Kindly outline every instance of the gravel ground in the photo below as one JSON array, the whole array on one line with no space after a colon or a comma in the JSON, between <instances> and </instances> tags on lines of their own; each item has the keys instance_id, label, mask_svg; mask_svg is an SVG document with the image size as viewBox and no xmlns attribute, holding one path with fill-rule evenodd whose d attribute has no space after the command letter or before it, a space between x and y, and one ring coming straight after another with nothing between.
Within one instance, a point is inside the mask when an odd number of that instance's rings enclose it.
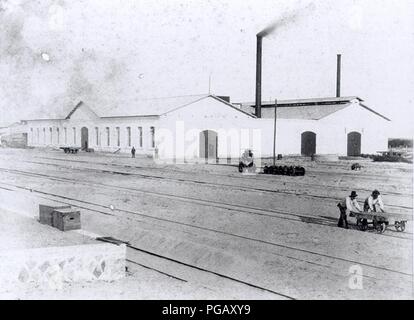
<instances>
[{"instance_id":1,"label":"gravel ground","mask_svg":"<svg viewBox=\"0 0 414 320\"><path fill-rule=\"evenodd\" d=\"M302 299L335 298L344 299L387 299L412 298L412 222L408 223L406 232L398 233L391 228L382 235L372 231L362 232L354 227L355 220L350 218L351 230L336 228L338 215L337 200L353 190L357 191L362 202L371 189L379 188L383 194L387 209L400 214L412 214L412 166L407 164L361 162L365 168L359 172L350 171L352 161L341 161L333 163L319 163L300 160L294 160L307 168L306 177L289 177L260 175L242 176L231 165L177 165L155 164L146 158L131 159L126 155L92 154L65 155L55 151L41 152L37 150L5 150L0 160L0 168L9 168L53 176L54 181L37 176L23 176L1 171L2 182L26 187L33 190L4 191L19 196L21 207L30 208L41 196L61 201L71 201L82 208L82 225L85 230L128 241L138 248L257 285L291 297ZM183 283L155 272L152 285L144 286L148 292L139 297L161 298L165 297L202 298L260 297L275 299L282 296L267 294L212 278L190 269L181 269L169 263L130 251L129 256L155 268L187 280ZM364 287L361 291L349 288L350 268L356 265L363 267ZM135 293L127 290L125 297L133 297ZM74 183L61 178L75 179L83 183ZM280 164L289 164L293 160L285 159ZM130 286L125 283L119 290ZM158 292L156 288L165 288Z\"/></svg>"}]
</instances>

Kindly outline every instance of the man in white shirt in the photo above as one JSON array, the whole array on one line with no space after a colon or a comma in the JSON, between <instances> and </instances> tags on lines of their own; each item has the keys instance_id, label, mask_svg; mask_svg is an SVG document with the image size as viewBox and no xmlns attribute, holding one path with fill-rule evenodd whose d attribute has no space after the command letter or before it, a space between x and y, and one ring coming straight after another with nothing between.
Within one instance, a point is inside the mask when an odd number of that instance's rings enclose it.
<instances>
[{"instance_id":1,"label":"man in white shirt","mask_svg":"<svg viewBox=\"0 0 414 320\"><path fill-rule=\"evenodd\" d=\"M384 207L384 205L382 199L378 190L374 190L370 196L365 199L363 208L365 213L366 212L379 212L377 211L385 212ZM367 225L367 219L363 219L362 223ZM386 224L389 224L388 220L386 220Z\"/></svg>"},{"instance_id":2,"label":"man in white shirt","mask_svg":"<svg viewBox=\"0 0 414 320\"><path fill-rule=\"evenodd\" d=\"M364 203L364 212L378 212L380 210L381 212L385 212L384 207L384 205L382 199L378 190L374 190L371 195L367 198L366 199Z\"/></svg>"},{"instance_id":3,"label":"man in white shirt","mask_svg":"<svg viewBox=\"0 0 414 320\"><path fill-rule=\"evenodd\" d=\"M339 202L337 206L339 207L340 211L340 217L338 223L338 227L344 227L344 224L346 229L348 229L347 214L347 213L354 212L361 212L361 209L356 199L358 195L355 191L352 191L350 195L346 197L343 201Z\"/></svg>"}]
</instances>

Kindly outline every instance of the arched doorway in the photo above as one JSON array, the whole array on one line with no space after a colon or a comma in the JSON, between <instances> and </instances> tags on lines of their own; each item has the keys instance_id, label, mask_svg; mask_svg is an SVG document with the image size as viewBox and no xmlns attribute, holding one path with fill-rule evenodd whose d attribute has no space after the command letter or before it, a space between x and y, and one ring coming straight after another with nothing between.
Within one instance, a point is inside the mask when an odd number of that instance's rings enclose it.
<instances>
[{"instance_id":1,"label":"arched doorway","mask_svg":"<svg viewBox=\"0 0 414 320\"><path fill-rule=\"evenodd\" d=\"M316 135L315 133L310 131L306 131L301 134L301 154L305 156L311 156L315 154L316 152Z\"/></svg>"},{"instance_id":2,"label":"arched doorway","mask_svg":"<svg viewBox=\"0 0 414 320\"><path fill-rule=\"evenodd\" d=\"M82 127L81 132L81 149L85 150L88 149L88 128L84 127Z\"/></svg>"},{"instance_id":3,"label":"arched doorway","mask_svg":"<svg viewBox=\"0 0 414 320\"><path fill-rule=\"evenodd\" d=\"M203 158L207 160L212 159L217 159L218 154L217 152L218 140L217 133L214 131L210 130L206 130L201 132L200 133L200 140L199 138L200 143L199 154L200 158Z\"/></svg>"},{"instance_id":4,"label":"arched doorway","mask_svg":"<svg viewBox=\"0 0 414 320\"><path fill-rule=\"evenodd\" d=\"M358 132L354 132L356 131L348 133L347 138L347 155L350 156L360 156L361 154L361 134Z\"/></svg>"}]
</instances>

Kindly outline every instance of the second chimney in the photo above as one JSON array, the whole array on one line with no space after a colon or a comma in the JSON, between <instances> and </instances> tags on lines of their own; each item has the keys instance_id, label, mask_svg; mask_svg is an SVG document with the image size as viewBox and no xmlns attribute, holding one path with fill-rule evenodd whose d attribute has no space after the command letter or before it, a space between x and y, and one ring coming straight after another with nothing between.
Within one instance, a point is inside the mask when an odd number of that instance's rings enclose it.
<instances>
[{"instance_id":1,"label":"second chimney","mask_svg":"<svg viewBox=\"0 0 414 320\"><path fill-rule=\"evenodd\" d=\"M337 54L337 73L336 90L336 97L340 97L341 93L340 94L341 84L341 54Z\"/></svg>"}]
</instances>

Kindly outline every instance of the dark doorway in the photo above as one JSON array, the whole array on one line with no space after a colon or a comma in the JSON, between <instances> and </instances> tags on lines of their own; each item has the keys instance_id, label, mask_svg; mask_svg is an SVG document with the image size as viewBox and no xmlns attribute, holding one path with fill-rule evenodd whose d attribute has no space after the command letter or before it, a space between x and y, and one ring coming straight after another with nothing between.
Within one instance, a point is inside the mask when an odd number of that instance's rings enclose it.
<instances>
[{"instance_id":1,"label":"dark doorway","mask_svg":"<svg viewBox=\"0 0 414 320\"><path fill-rule=\"evenodd\" d=\"M82 127L81 132L81 148L84 150L88 149L88 128L84 127Z\"/></svg>"},{"instance_id":2,"label":"dark doorway","mask_svg":"<svg viewBox=\"0 0 414 320\"><path fill-rule=\"evenodd\" d=\"M301 134L301 154L305 156L311 156L315 154L316 152L316 135L314 132L306 131Z\"/></svg>"},{"instance_id":3,"label":"dark doorway","mask_svg":"<svg viewBox=\"0 0 414 320\"><path fill-rule=\"evenodd\" d=\"M361 134L357 132L350 132L347 136L347 155L350 156L360 156L361 154Z\"/></svg>"},{"instance_id":4,"label":"dark doorway","mask_svg":"<svg viewBox=\"0 0 414 320\"><path fill-rule=\"evenodd\" d=\"M23 133L23 139L22 144L23 142L23 147L27 147L28 145L28 135L27 133Z\"/></svg>"},{"instance_id":5,"label":"dark doorway","mask_svg":"<svg viewBox=\"0 0 414 320\"><path fill-rule=\"evenodd\" d=\"M206 161L210 159L217 159L217 154L218 156L217 150L218 140L217 133L214 131L210 130L206 130L201 132L200 133L200 149L199 154L200 158L202 158L206 159Z\"/></svg>"}]
</instances>

